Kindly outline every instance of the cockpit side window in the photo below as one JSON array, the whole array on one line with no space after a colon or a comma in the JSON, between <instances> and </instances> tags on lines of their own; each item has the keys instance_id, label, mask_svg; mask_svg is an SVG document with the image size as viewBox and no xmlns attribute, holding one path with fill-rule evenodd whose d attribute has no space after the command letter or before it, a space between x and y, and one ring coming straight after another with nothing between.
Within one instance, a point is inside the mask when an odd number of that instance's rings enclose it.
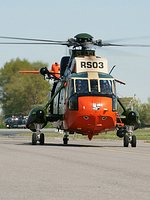
<instances>
[{"instance_id":1,"label":"cockpit side window","mask_svg":"<svg viewBox=\"0 0 150 200\"><path fill-rule=\"evenodd\" d=\"M68 82L67 87L68 85L67 89L67 93L66 91L67 97L68 97L72 96L74 93L74 80L72 79L71 78Z\"/></svg>"},{"instance_id":2,"label":"cockpit side window","mask_svg":"<svg viewBox=\"0 0 150 200\"><path fill-rule=\"evenodd\" d=\"M112 94L112 81L110 80L100 80L100 93L103 94Z\"/></svg>"},{"instance_id":3,"label":"cockpit side window","mask_svg":"<svg viewBox=\"0 0 150 200\"><path fill-rule=\"evenodd\" d=\"M88 91L88 80L78 79L76 79L76 92L79 94L88 93L89 89Z\"/></svg>"}]
</instances>

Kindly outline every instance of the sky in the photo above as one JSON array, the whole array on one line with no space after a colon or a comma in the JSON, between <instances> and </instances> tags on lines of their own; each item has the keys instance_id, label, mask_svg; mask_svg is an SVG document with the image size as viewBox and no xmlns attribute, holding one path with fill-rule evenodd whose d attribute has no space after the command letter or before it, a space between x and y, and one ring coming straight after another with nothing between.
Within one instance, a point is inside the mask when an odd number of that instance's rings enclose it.
<instances>
[{"instance_id":1,"label":"sky","mask_svg":"<svg viewBox=\"0 0 150 200\"><path fill-rule=\"evenodd\" d=\"M0 36L8 36L19 37L36 38L56 40L61 40L65 41L69 38L73 37L79 33L87 33L92 35L96 39L101 39L105 41L120 42L127 44L150 44L150 26L149 22L150 18L150 0L144 0L140 1L134 0L54 0L28 0L24 1L16 0L0 0ZM150 47L140 48L130 47L103 47L101 48L96 48L96 55L108 58L109 67L116 66L112 74L115 78L126 82L126 86L124 86L117 84L117 93L119 97L135 97L145 104L150 96ZM53 62L60 62L62 56L68 55L68 50L66 46L38 45L0 45L0 67L3 67L5 63L17 58L23 59L27 59L31 62L41 61L41 62L48 63L50 69ZM0 43L5 40L0 39Z\"/></svg>"}]
</instances>

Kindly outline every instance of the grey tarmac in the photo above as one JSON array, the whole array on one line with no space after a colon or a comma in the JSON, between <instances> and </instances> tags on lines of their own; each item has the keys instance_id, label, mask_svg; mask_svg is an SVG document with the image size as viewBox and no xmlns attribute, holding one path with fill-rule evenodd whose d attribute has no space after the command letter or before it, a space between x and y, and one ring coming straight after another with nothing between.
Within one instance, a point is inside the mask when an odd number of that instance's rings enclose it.
<instances>
[{"instance_id":1,"label":"grey tarmac","mask_svg":"<svg viewBox=\"0 0 150 200\"><path fill-rule=\"evenodd\" d=\"M71 200L128 200L150 200L150 144L139 140L136 148L129 147L129 148L122 147L122 141L101 140L97 139L90 141L83 139L70 139L69 144L65 146L62 143L62 137L58 138L50 138L46 139L46 144L43 146L38 145L32 146L30 137L11 135L13 136L0 136L0 200Z\"/></svg>"}]
</instances>

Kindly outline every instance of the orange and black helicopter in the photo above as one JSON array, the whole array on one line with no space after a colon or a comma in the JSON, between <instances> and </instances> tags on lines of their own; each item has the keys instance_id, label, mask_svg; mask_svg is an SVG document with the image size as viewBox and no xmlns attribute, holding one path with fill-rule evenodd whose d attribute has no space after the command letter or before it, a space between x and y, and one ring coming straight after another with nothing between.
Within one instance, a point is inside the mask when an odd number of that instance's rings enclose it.
<instances>
[{"instance_id":1,"label":"orange and black helicopter","mask_svg":"<svg viewBox=\"0 0 150 200\"><path fill-rule=\"evenodd\" d=\"M119 44L107 42L103 42L102 40L93 40L92 36L86 33L81 33L66 41L61 41L37 39L12 37L0 36L1 39L12 39L26 41L24 42L1 42L0 44L42 44L61 45L65 45L70 48L70 55L61 58L60 64L54 64L52 70L48 70L46 67L32 73L41 73L46 79L54 79L50 97L46 105L34 108L30 111L27 122L27 126L32 132L32 144L35 145L38 141L42 146L45 141L44 133L40 130L45 127L48 122L55 122L56 127L64 131L63 143L68 145L69 134L80 133L78 134L87 135L90 140L91 140L93 136L103 132L115 130L118 137L123 138L123 146L128 147L130 143L132 147L136 147L136 136L132 133L140 126L140 122L138 113L130 109L126 109L118 97L116 91L116 81L122 84L126 84L124 82L117 80L111 75L112 70L109 71L107 59L102 57L96 56L93 46L101 47L105 46L136 47L150 47L150 45L136 44ZM119 116L117 106L118 102L124 111ZM30 73L30 71L24 71L24 73Z\"/></svg>"}]
</instances>

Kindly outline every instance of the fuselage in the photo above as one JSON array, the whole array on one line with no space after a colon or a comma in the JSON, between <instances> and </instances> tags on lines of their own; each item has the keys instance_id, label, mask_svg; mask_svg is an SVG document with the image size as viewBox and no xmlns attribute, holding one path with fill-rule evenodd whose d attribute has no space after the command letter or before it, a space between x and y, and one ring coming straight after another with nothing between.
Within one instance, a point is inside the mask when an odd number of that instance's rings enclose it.
<instances>
[{"instance_id":1,"label":"fuselage","mask_svg":"<svg viewBox=\"0 0 150 200\"><path fill-rule=\"evenodd\" d=\"M99 58L93 57L90 61L85 58L76 59L70 68L70 70L66 77L66 85L56 97L54 100L53 108L54 114L63 115L63 119L60 123L63 130L71 132L76 132L84 135L88 135L89 139L91 139L95 135L101 132L116 129L117 107L117 101L116 94L115 81L113 77L109 74L106 68L105 59L104 61ZM57 84L56 91L60 87L61 81Z\"/></svg>"}]
</instances>

